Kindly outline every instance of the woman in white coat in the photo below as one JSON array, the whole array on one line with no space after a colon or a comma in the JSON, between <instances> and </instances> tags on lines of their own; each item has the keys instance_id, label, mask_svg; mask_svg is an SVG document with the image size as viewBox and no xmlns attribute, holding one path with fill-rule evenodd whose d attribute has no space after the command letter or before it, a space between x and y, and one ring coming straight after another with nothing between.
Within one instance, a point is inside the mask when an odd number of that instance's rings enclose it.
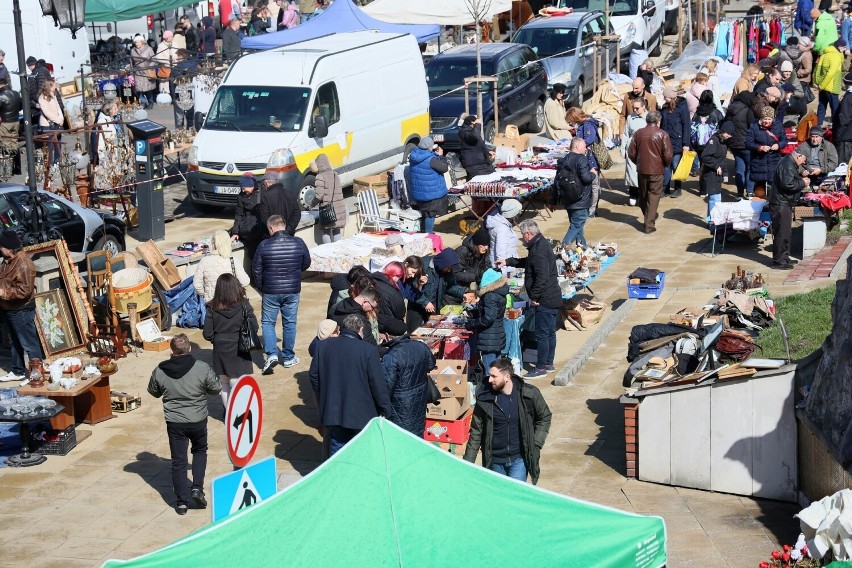
<instances>
[{"instance_id":1,"label":"woman in white coat","mask_svg":"<svg viewBox=\"0 0 852 568\"><path fill-rule=\"evenodd\" d=\"M250 280L248 275L243 268L242 262L236 263L232 257L232 251L231 238L225 230L218 230L213 234L212 241L213 249L209 254L202 258L197 267L193 280L193 285L197 293L203 297L205 304L213 299L217 282L220 275L228 273L233 274L244 288L249 285Z\"/></svg>"},{"instance_id":2,"label":"woman in white coat","mask_svg":"<svg viewBox=\"0 0 852 568\"><path fill-rule=\"evenodd\" d=\"M489 259L492 267L497 268L496 259L517 258L518 237L513 228L510 219L518 215L522 209L520 202L514 199L507 199L501 203L500 209L492 208L485 220L485 226L488 231L490 239L489 252Z\"/></svg>"},{"instance_id":3,"label":"woman in white coat","mask_svg":"<svg viewBox=\"0 0 852 568\"><path fill-rule=\"evenodd\" d=\"M628 189L630 206L636 206L638 195L638 176L637 165L628 158L627 152L633 137L638 130L646 126L646 116L648 111L646 101L643 97L632 100L633 111L627 118L621 144L621 151L625 161L625 183Z\"/></svg>"}]
</instances>

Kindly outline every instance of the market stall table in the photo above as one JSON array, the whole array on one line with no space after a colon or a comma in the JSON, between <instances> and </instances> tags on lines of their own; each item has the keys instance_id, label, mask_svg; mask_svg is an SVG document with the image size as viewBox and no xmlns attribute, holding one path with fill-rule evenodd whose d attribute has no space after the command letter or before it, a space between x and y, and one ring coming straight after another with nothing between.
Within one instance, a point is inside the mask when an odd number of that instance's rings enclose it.
<instances>
[{"instance_id":1,"label":"market stall table","mask_svg":"<svg viewBox=\"0 0 852 568\"><path fill-rule=\"evenodd\" d=\"M51 419L65 412L65 407L59 403L53 408L48 410L44 409L38 412L32 414L10 413L0 413L0 422L7 422L18 423L20 426L20 434L22 445L22 449L21 453L8 457L6 463L13 467L28 467L38 465L47 460L46 456L38 453L30 453L31 438L29 428L29 423L36 422L41 422L47 419Z\"/></svg>"},{"instance_id":2,"label":"market stall table","mask_svg":"<svg viewBox=\"0 0 852 568\"><path fill-rule=\"evenodd\" d=\"M51 418L51 427L57 430L63 430L79 421L89 424L96 424L116 417L112 412L109 377L112 373L102 373L99 378L79 378L77 384L70 389L49 390L47 386L36 388L28 386L20 387L17 391L18 395L45 396L55 401L64 409Z\"/></svg>"},{"instance_id":3,"label":"market stall table","mask_svg":"<svg viewBox=\"0 0 852 568\"><path fill-rule=\"evenodd\" d=\"M380 251L387 250L384 243L387 235L391 233L361 233L338 241L320 245L311 249L311 265L308 269L315 272L338 273L346 273L354 266L359 265L367 267L371 271L379 270L389 262L395 260L400 262L405 258L380 254ZM413 255L421 257L432 254L434 249L433 242L425 233L393 233L402 237L405 256Z\"/></svg>"},{"instance_id":4,"label":"market stall table","mask_svg":"<svg viewBox=\"0 0 852 568\"><path fill-rule=\"evenodd\" d=\"M551 188L555 173L555 169L547 168L531 169L511 167L507 169L501 169L492 174L474 177L461 186L456 186L449 189L450 195L462 195L475 199L490 200L491 204L483 214L479 215L475 209L470 205L465 204L480 221L496 206L506 199L517 199L523 204L521 215L530 209L534 202L535 198Z\"/></svg>"},{"instance_id":5,"label":"market stall table","mask_svg":"<svg viewBox=\"0 0 852 568\"><path fill-rule=\"evenodd\" d=\"M575 290L573 292L565 294L564 291L562 296L563 300L568 300L572 298L586 288L594 297L594 292L590 289L590 284L596 280L620 255L620 253L616 253L613 257L604 257L601 261L600 269L594 274L577 285L574 285Z\"/></svg>"}]
</instances>

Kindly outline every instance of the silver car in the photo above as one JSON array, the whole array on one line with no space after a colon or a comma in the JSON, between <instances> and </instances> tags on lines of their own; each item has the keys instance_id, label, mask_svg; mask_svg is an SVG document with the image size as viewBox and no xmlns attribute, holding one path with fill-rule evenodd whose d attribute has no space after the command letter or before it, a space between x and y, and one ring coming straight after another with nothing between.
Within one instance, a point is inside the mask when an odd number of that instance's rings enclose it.
<instances>
[{"instance_id":1,"label":"silver car","mask_svg":"<svg viewBox=\"0 0 852 568\"><path fill-rule=\"evenodd\" d=\"M608 70L615 67L617 44L611 44L610 49L606 49L606 41L602 39L599 50L594 47L594 36L612 34L612 27L606 25L605 15L598 11L591 12L577 12L564 16L537 18L521 27L512 39L513 43L527 44L532 48L547 71L549 87L557 83L565 84L567 88L565 100L568 105L581 106L587 95L591 94L594 83L595 57L598 57L598 74L600 79L605 78Z\"/></svg>"}]
</instances>

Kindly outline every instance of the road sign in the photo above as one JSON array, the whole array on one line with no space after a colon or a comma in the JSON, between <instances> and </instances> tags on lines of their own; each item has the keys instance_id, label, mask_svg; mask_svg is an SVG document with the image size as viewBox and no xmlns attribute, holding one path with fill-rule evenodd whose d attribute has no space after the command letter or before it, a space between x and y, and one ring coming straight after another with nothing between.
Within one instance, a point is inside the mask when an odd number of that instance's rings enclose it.
<instances>
[{"instance_id":1,"label":"road sign","mask_svg":"<svg viewBox=\"0 0 852 568\"><path fill-rule=\"evenodd\" d=\"M274 495L277 490L277 483L276 460L273 455L265 459L241 469L214 479L212 483L212 519L214 523L230 514L260 502Z\"/></svg>"},{"instance_id":2,"label":"road sign","mask_svg":"<svg viewBox=\"0 0 852 568\"><path fill-rule=\"evenodd\" d=\"M244 375L237 381L230 394L228 407L225 419L226 442L230 459L235 466L244 467L249 463L259 443L261 433L262 417L262 404L260 388L255 379L249 375Z\"/></svg>"}]
</instances>

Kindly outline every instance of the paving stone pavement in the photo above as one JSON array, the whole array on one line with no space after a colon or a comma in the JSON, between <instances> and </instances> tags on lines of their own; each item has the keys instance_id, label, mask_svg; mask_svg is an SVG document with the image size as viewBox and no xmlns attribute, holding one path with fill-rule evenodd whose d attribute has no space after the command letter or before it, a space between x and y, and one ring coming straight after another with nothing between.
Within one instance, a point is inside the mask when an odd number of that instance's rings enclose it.
<instances>
[{"instance_id":1,"label":"paving stone pavement","mask_svg":"<svg viewBox=\"0 0 852 568\"><path fill-rule=\"evenodd\" d=\"M641 300L613 330L567 387L555 387L548 379L536 381L554 413L551 433L542 453L541 487L581 499L635 513L658 515L667 521L669 566L755 566L779 544L796 541L798 505L652 484L625 478L623 414L619 401L629 328L640 323L665 320L680 307L705 303L737 266L764 272L772 295L789 294L833 284L832 278L781 286L788 274L770 269L769 244L728 245L722 254L710 256L710 234L702 224L706 205L696 194L697 181L692 179L681 199L662 199L657 233L642 234L638 208L629 207L625 193L605 189L598 216L587 223L586 235L589 242L616 242L622 255L595 283L594 291L610 313L626 300L626 276L639 265L667 271L666 289L659 300ZM28 565L74 567L98 566L107 558L128 558L152 551L210 523L210 512L192 510L185 517L174 514L168 446L160 402L144 393L152 368L166 357L161 353L139 352L119 361L119 371L111 380L114 389L142 393L142 407L95 426L80 426L93 434L66 456L51 456L43 465L28 469L0 469L0 567ZM265 421L257 456L277 456L280 489L291 485L319 465L320 451L316 410L309 388L307 347L324 312L329 291L328 282L316 274L305 279L301 300L296 350L302 361L292 369L277 368L273 376L259 377L264 399ZM189 217L169 223L164 248L230 226L227 214ZM210 444L206 491L214 477L232 471L225 449L221 401L211 397ZM562 368L596 328L581 331L559 331L556 367ZM567 227L567 215L560 211L540 223L546 236L561 239ZM458 245L457 214L437 224L448 246ZM211 347L197 330L188 330L197 357L210 361ZM618 168L605 173L614 187L620 188ZM249 293L255 309L259 314L259 295Z\"/></svg>"}]
</instances>

